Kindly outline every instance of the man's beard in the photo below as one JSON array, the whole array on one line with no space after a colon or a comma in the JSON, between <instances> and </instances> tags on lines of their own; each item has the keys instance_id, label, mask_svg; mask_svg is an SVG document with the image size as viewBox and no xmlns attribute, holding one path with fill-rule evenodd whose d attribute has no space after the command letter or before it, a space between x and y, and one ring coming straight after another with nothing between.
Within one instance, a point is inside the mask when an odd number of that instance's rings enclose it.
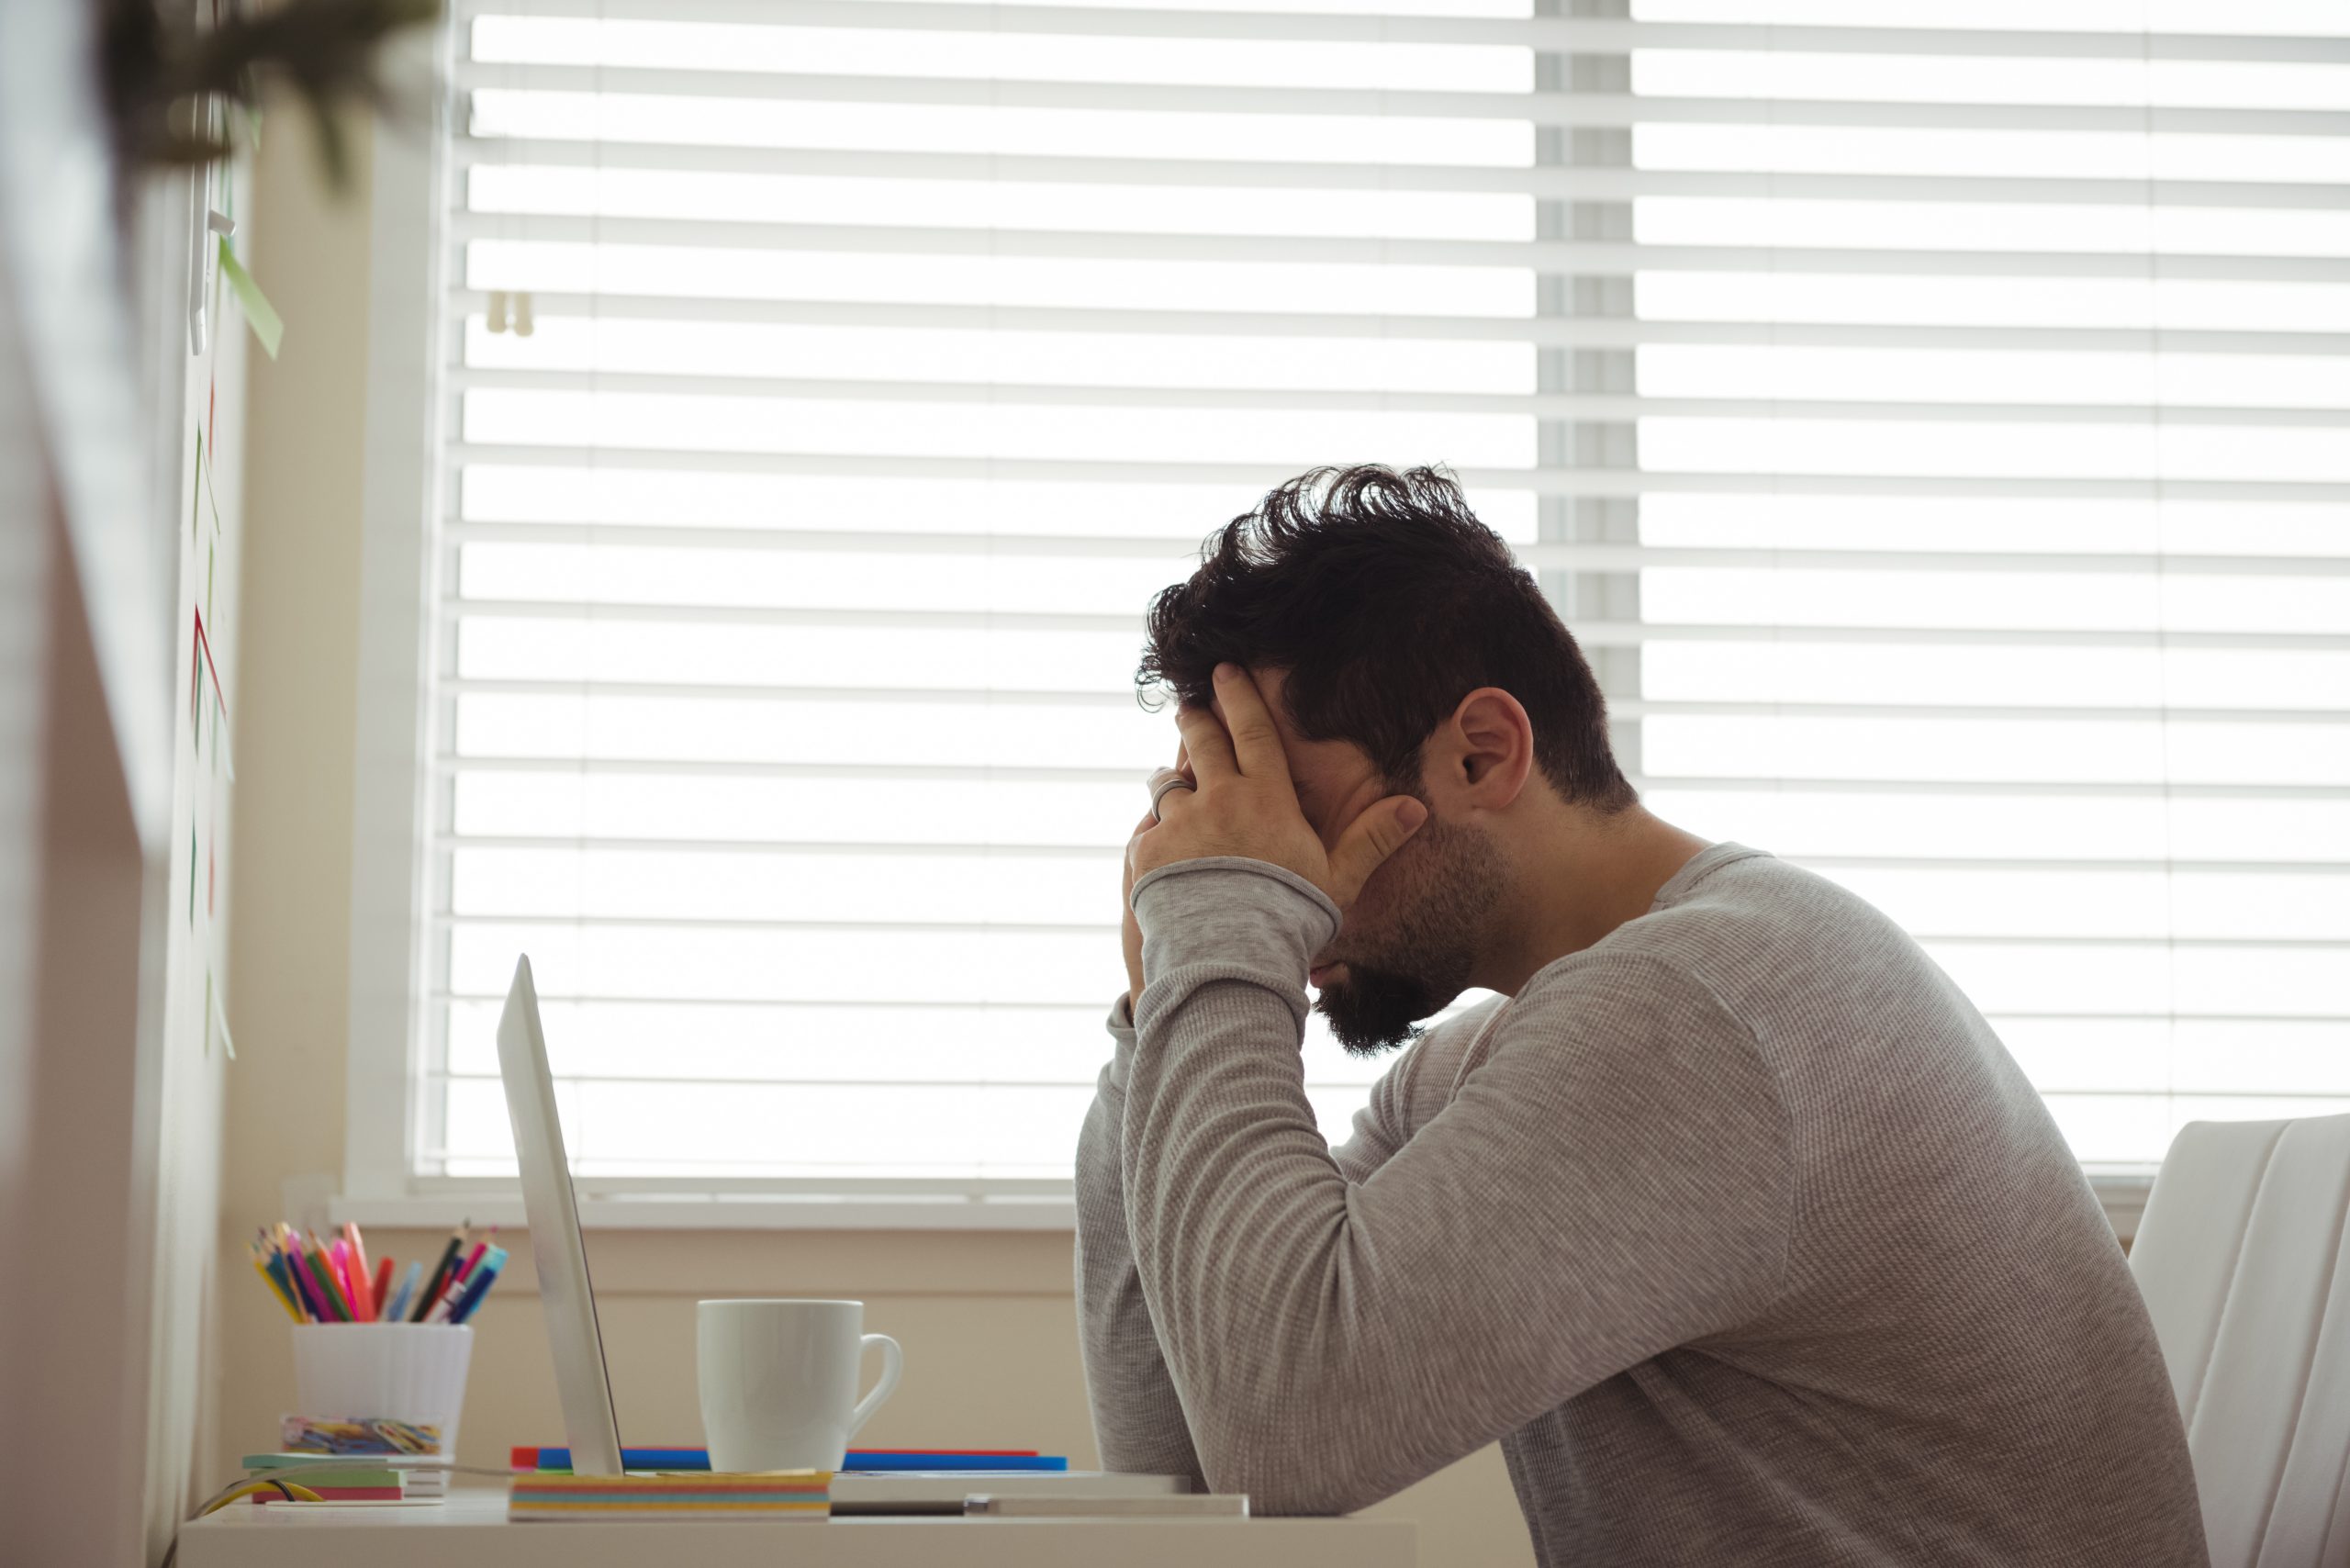
<instances>
[{"instance_id":1,"label":"man's beard","mask_svg":"<svg viewBox=\"0 0 2350 1568\"><path fill-rule=\"evenodd\" d=\"M1505 882L1502 857L1489 835L1480 830L1447 824L1431 818L1405 846L1413 879L1394 890L1398 911L1384 930L1344 954L1344 979L1324 987L1315 1006L1348 1054L1368 1058L1419 1037L1419 1022L1440 1011L1467 989L1477 958L1488 942L1488 924L1500 902Z\"/></svg>"}]
</instances>

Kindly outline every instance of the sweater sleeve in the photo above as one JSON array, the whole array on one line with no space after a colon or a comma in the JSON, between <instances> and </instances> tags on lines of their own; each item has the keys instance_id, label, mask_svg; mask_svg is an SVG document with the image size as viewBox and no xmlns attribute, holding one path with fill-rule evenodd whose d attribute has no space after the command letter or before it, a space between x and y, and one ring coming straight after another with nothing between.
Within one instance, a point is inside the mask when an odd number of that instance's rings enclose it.
<instances>
[{"instance_id":1,"label":"sweater sleeve","mask_svg":"<svg viewBox=\"0 0 2350 1568\"><path fill-rule=\"evenodd\" d=\"M1114 1048L1098 1081L1096 1095L1080 1129L1076 1159L1075 1270L1081 1358L1101 1462L1110 1472L1187 1476L1195 1491L1206 1488L1181 1406L1160 1351L1127 1242L1120 1155L1126 1079L1136 1040L1127 998L1119 996L1107 1021Z\"/></svg>"},{"instance_id":2,"label":"sweater sleeve","mask_svg":"<svg viewBox=\"0 0 2350 1568\"><path fill-rule=\"evenodd\" d=\"M1671 963L1604 946L1541 971L1502 1015L1482 1060L1447 1105L1363 1181L1350 1183L1316 1131L1298 1058L1305 965L1336 929L1338 913L1310 883L1262 862L1211 858L1164 868L1137 881L1133 899L1145 939L1141 1029L1127 1068L1121 1142L1122 1201L1140 1290L1208 1483L1249 1493L1262 1513L1342 1513L1384 1497L1658 1351L1737 1325L1779 1292L1795 1204L1791 1142L1776 1081L1746 1029L1700 980Z\"/></svg>"},{"instance_id":3,"label":"sweater sleeve","mask_svg":"<svg viewBox=\"0 0 2350 1568\"><path fill-rule=\"evenodd\" d=\"M1207 1489L1181 1402L1152 1326L1127 1237L1120 1155L1127 1077L1137 1041L1128 1002L1122 994L1111 1007L1106 1027L1114 1046L1080 1131L1076 1161L1076 1283L1082 1362L1102 1464L1115 1472L1184 1475L1200 1490ZM1332 1160L1349 1181L1362 1181L1395 1152L1409 1135L1402 1096L1423 1047L1442 1034L1441 1028L1415 1047L1375 1083L1347 1142L1330 1150Z\"/></svg>"}]
</instances>

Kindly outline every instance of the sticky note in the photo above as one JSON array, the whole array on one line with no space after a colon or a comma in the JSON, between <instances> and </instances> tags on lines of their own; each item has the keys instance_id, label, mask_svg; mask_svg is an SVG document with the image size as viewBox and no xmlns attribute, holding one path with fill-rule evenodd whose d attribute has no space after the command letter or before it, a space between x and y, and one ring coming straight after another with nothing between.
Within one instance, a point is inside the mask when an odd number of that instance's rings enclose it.
<instances>
[{"instance_id":1,"label":"sticky note","mask_svg":"<svg viewBox=\"0 0 2350 1568\"><path fill-rule=\"evenodd\" d=\"M221 273L236 294L250 326L265 352L274 359L277 357L283 332L283 322L256 283L236 259L229 241L224 238L218 241L218 258Z\"/></svg>"},{"instance_id":2,"label":"sticky note","mask_svg":"<svg viewBox=\"0 0 2350 1568\"><path fill-rule=\"evenodd\" d=\"M213 1011L226 1056L231 1062L238 1058L225 1013L225 1006L219 1002L217 991L214 995Z\"/></svg>"}]
</instances>

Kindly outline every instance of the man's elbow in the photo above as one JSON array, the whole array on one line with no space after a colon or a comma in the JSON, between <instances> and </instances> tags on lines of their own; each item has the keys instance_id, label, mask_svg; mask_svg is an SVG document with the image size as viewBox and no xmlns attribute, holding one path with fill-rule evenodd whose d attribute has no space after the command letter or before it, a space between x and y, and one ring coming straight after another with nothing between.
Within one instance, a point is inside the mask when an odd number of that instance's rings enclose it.
<instances>
[{"instance_id":1,"label":"man's elbow","mask_svg":"<svg viewBox=\"0 0 2350 1568\"><path fill-rule=\"evenodd\" d=\"M1352 1440L1334 1431L1303 1436L1293 1411L1288 1422L1236 1415L1236 1419L1206 1423L1212 1429L1198 1434L1202 1469L1214 1492L1247 1494L1252 1516L1333 1516L1351 1513L1381 1500L1395 1489L1385 1484Z\"/></svg>"}]
</instances>

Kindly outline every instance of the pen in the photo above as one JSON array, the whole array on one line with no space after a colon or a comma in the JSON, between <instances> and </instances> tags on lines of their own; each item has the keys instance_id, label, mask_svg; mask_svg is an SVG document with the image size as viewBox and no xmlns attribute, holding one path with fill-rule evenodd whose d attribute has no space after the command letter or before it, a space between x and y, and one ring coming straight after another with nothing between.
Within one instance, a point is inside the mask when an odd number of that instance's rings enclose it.
<instances>
[{"instance_id":1,"label":"pen","mask_svg":"<svg viewBox=\"0 0 2350 1568\"><path fill-rule=\"evenodd\" d=\"M441 1295L427 1314L425 1321L431 1323L447 1321L449 1313L464 1293L466 1286L466 1271L461 1268L453 1271L443 1285Z\"/></svg>"},{"instance_id":2,"label":"pen","mask_svg":"<svg viewBox=\"0 0 2350 1568\"><path fill-rule=\"evenodd\" d=\"M440 1260L413 1305L411 1321L420 1322L424 1321L431 1306L437 1303L440 1292L463 1246L464 1237L470 1221L453 1233Z\"/></svg>"},{"instance_id":3,"label":"pen","mask_svg":"<svg viewBox=\"0 0 2350 1568\"><path fill-rule=\"evenodd\" d=\"M488 1248L489 1244L486 1238L483 1242L476 1243L464 1261L453 1273L449 1282L451 1288L464 1282L480 1262Z\"/></svg>"},{"instance_id":4,"label":"pen","mask_svg":"<svg viewBox=\"0 0 2350 1568\"><path fill-rule=\"evenodd\" d=\"M508 1256L504 1249L493 1247L489 1250L486 1260L473 1275L463 1294L450 1309L446 1321L455 1326L466 1322L497 1281Z\"/></svg>"}]
</instances>

